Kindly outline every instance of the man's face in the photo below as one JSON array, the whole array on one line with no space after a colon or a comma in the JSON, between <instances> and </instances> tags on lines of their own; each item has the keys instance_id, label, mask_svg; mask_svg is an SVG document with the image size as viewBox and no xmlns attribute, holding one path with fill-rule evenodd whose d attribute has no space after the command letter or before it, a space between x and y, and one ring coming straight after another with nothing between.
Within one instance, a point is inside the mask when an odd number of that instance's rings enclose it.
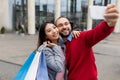
<instances>
[{"instance_id":1,"label":"man's face","mask_svg":"<svg viewBox=\"0 0 120 80\"><path fill-rule=\"evenodd\" d=\"M66 37L70 34L71 30L71 25L67 18L62 17L64 18L59 18L56 23L57 29L58 27L59 32L62 37Z\"/></svg>"}]
</instances>

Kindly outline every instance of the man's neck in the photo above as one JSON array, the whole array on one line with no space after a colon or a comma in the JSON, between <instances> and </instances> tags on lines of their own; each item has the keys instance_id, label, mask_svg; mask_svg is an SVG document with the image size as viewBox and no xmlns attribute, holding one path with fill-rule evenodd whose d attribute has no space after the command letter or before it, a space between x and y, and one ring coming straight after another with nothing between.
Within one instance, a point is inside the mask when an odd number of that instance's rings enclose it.
<instances>
[{"instance_id":1,"label":"man's neck","mask_svg":"<svg viewBox=\"0 0 120 80\"><path fill-rule=\"evenodd\" d=\"M67 38L63 38L63 41L66 42L67 40Z\"/></svg>"}]
</instances>

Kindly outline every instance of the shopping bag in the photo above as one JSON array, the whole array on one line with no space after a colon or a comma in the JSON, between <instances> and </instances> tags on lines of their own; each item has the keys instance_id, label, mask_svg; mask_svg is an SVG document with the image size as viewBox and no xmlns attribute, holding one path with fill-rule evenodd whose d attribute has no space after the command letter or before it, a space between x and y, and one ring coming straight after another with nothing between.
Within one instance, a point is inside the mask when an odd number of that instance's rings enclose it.
<instances>
[{"instance_id":1,"label":"shopping bag","mask_svg":"<svg viewBox=\"0 0 120 80\"><path fill-rule=\"evenodd\" d=\"M38 67L39 63L39 59L41 55L41 52L36 51L36 54L34 58L28 71L24 80L35 80L36 78Z\"/></svg>"},{"instance_id":2,"label":"shopping bag","mask_svg":"<svg viewBox=\"0 0 120 80\"><path fill-rule=\"evenodd\" d=\"M29 56L25 62L21 67L17 74L16 75L13 80L24 80L25 77L27 73L32 62L34 58L36 52L32 52Z\"/></svg>"},{"instance_id":3,"label":"shopping bag","mask_svg":"<svg viewBox=\"0 0 120 80\"><path fill-rule=\"evenodd\" d=\"M48 76L48 72L46 62L46 58L43 50L41 53L41 55L39 61L38 73L37 74L36 80L49 80Z\"/></svg>"},{"instance_id":4,"label":"shopping bag","mask_svg":"<svg viewBox=\"0 0 120 80\"><path fill-rule=\"evenodd\" d=\"M38 51L34 52L29 56L27 60L21 68L13 80L37 80L35 79L40 80L48 80L48 75L46 63L45 54L43 52L43 48L47 47L45 46L47 45L41 45L38 49ZM44 75L43 73L44 71Z\"/></svg>"},{"instance_id":5,"label":"shopping bag","mask_svg":"<svg viewBox=\"0 0 120 80\"><path fill-rule=\"evenodd\" d=\"M37 70L38 72L38 65L41 63L39 61L41 57L40 58L42 50L47 46L45 45L41 45L36 52L36 54L33 60L27 73L24 80L36 80Z\"/></svg>"}]
</instances>

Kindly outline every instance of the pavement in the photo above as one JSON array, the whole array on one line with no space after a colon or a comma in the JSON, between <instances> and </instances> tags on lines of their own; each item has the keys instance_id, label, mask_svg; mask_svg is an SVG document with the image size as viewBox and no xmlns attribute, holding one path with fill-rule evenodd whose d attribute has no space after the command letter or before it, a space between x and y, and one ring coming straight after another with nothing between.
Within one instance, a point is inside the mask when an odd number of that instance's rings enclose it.
<instances>
[{"instance_id":1,"label":"pavement","mask_svg":"<svg viewBox=\"0 0 120 80\"><path fill-rule=\"evenodd\" d=\"M120 58L120 33L112 33L112 34L93 47L95 53L96 63L98 68L99 76L99 80L118 80L120 79L119 74L120 76L120 62L119 64ZM0 37L0 61L13 64L19 65L21 66L25 61L31 52L35 50L37 46L37 40L38 34L32 35L19 35L15 33L6 33L5 35L1 36ZM114 76L116 77L113 77Z\"/></svg>"},{"instance_id":2,"label":"pavement","mask_svg":"<svg viewBox=\"0 0 120 80\"><path fill-rule=\"evenodd\" d=\"M5 35L0 37L0 47L1 45L0 50L0 60L8 62L15 64L22 65L30 53L35 50L35 49L37 45L37 34L35 35L20 35L13 33L8 33L10 34L5 34Z\"/></svg>"}]
</instances>

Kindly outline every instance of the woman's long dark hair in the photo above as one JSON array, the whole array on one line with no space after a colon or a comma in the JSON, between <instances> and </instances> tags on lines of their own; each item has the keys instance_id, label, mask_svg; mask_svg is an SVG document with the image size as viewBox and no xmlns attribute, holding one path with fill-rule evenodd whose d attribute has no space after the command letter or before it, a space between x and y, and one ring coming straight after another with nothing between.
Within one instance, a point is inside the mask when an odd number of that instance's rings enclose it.
<instances>
[{"instance_id":1,"label":"woman's long dark hair","mask_svg":"<svg viewBox=\"0 0 120 80\"><path fill-rule=\"evenodd\" d=\"M43 44L43 41L44 43L47 39L46 38L45 29L47 25L47 24L51 23L49 24L54 24L51 22L47 22L43 23L40 27L39 30L38 43L37 48L38 50L39 46Z\"/></svg>"}]
</instances>

